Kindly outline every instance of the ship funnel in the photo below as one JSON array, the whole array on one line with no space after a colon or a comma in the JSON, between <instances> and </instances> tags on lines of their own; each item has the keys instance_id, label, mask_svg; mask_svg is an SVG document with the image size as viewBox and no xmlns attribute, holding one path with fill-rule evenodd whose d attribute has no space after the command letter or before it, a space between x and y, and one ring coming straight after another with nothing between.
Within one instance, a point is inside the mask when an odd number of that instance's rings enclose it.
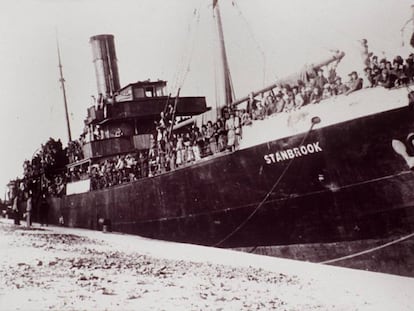
<instances>
[{"instance_id":1,"label":"ship funnel","mask_svg":"<svg viewBox=\"0 0 414 311\"><path fill-rule=\"evenodd\" d=\"M114 95L114 93L120 89L119 75L118 70L117 61L114 42L114 36L109 34L103 34L90 37L90 43L92 47L93 59L95 69L98 93L101 93L104 97L108 97Z\"/></svg>"}]
</instances>

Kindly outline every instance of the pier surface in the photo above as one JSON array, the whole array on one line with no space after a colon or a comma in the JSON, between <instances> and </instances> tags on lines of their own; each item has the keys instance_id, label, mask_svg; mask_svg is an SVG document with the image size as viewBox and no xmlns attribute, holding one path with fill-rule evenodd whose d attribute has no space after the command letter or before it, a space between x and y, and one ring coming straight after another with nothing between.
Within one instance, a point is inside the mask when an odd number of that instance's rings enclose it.
<instances>
[{"instance_id":1,"label":"pier surface","mask_svg":"<svg viewBox=\"0 0 414 311\"><path fill-rule=\"evenodd\" d=\"M414 278L409 278L269 257L201 246L160 241L129 235L59 227L40 227L36 224L30 229L20 226L14 226L10 220L0 218L0 310L271 310L414 310Z\"/></svg>"}]
</instances>

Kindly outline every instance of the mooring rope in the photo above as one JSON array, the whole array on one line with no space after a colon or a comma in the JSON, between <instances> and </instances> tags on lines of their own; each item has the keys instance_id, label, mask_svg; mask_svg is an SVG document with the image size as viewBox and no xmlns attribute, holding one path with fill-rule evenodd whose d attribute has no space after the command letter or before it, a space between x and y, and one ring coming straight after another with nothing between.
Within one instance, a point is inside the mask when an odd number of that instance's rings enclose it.
<instances>
[{"instance_id":1,"label":"mooring rope","mask_svg":"<svg viewBox=\"0 0 414 311\"><path fill-rule=\"evenodd\" d=\"M318 263L323 264L328 264L333 263L347 259L353 258L366 254L385 248L411 238L414 237L414 232L410 234L402 237L398 239L384 244L379 246L375 247L359 252L345 256L320 262Z\"/></svg>"},{"instance_id":2,"label":"mooring rope","mask_svg":"<svg viewBox=\"0 0 414 311\"><path fill-rule=\"evenodd\" d=\"M226 241L236 233L243 227L244 227L263 205L274 191L281 181L287 172L294 161L295 158L292 158L282 172L276 181L259 204L257 206L240 224L222 239L218 242L212 245L213 247L217 247L224 243ZM316 123L315 123L312 118L312 123L310 128L305 135L302 140L299 146L302 146L313 129L313 128Z\"/></svg>"}]
</instances>

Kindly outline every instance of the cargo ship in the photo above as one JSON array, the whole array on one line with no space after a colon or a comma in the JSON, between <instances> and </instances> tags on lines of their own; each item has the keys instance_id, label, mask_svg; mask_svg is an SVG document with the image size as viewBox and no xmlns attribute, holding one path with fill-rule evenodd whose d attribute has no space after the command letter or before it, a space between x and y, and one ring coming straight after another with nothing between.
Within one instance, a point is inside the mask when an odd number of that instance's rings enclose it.
<instances>
[{"instance_id":1,"label":"cargo ship","mask_svg":"<svg viewBox=\"0 0 414 311\"><path fill-rule=\"evenodd\" d=\"M104 188L94 187L92 177L67 182L65 195L48 197L50 222L75 227L135 234L151 238L235 249L263 254L317 262L323 262L369 270L414 276L414 244L412 236L414 231L414 147L411 139L414 135L414 112L408 96L410 91L407 87L392 88L372 87L345 94L333 96L288 112L276 113L243 126L241 138L236 148L206 155L202 158L174 169L146 174L135 180ZM82 146L82 156L71 158L65 169L85 172L111 158L132 153L148 153L156 138L154 122L158 122L166 107L173 107L172 133L178 133L193 125L199 117L211 113L204 97L184 97L166 94L166 81L141 81L120 87L113 35L96 35L89 40L92 46L99 96L96 106L88 108L85 124L89 138ZM345 54L337 51L333 56L298 73L240 99L233 98L218 2L213 0L213 7L219 31L223 79L226 99L223 107L240 107L253 99L276 89L284 83L296 82L321 68L340 61Z\"/></svg>"}]
</instances>

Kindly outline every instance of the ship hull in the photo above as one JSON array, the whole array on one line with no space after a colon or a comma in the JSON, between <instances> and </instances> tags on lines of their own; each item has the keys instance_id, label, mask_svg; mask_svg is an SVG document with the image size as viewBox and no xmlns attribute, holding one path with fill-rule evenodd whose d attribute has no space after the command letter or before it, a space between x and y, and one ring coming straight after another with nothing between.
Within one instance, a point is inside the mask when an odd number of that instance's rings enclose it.
<instances>
[{"instance_id":1,"label":"ship hull","mask_svg":"<svg viewBox=\"0 0 414 311\"><path fill-rule=\"evenodd\" d=\"M392 141L396 139L404 142L408 134L414 132L414 114L407 106L327 126L214 157L175 171L102 190L50 199L50 221L57 223L61 215L68 226L96 229L100 228L98 218L108 219L112 230L166 240L233 248L340 243L369 240L385 240L414 232L414 176L403 158L392 148ZM313 261L326 260L328 256L317 258Z\"/></svg>"}]
</instances>

